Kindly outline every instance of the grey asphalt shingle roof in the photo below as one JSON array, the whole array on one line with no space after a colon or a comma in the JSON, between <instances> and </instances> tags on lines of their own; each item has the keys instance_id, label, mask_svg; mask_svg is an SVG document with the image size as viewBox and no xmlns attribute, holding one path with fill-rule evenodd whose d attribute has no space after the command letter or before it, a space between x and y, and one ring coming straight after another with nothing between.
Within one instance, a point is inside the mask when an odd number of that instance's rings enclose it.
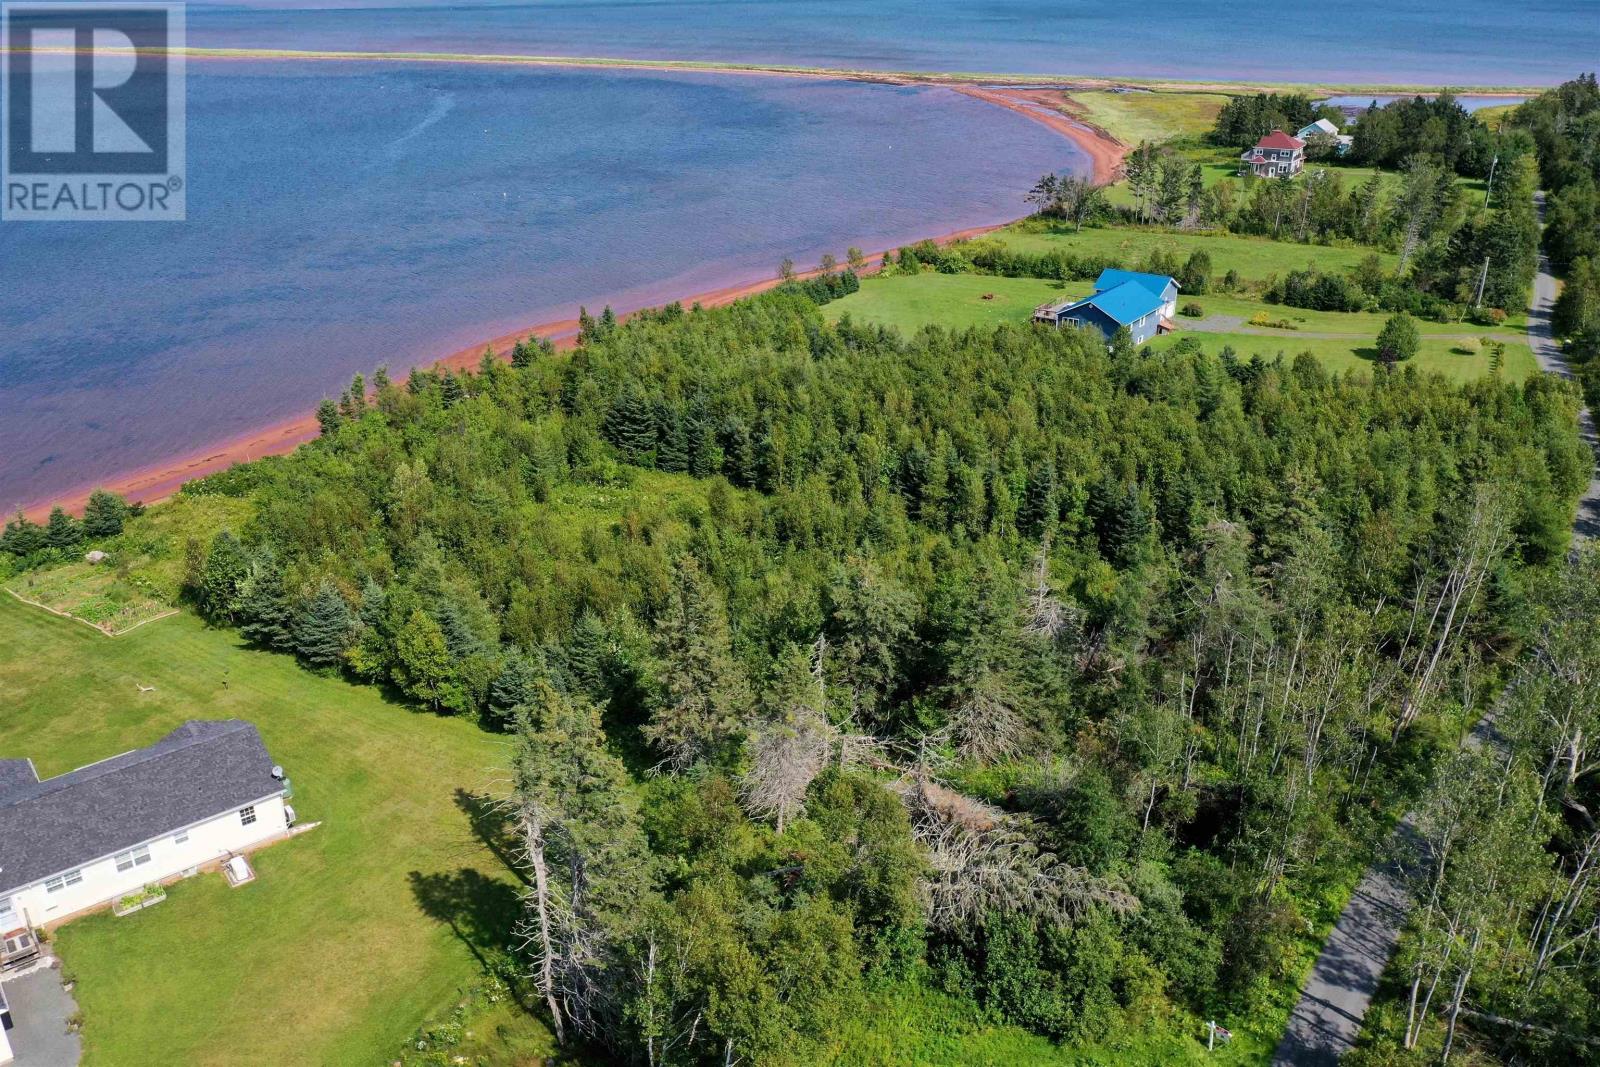
<instances>
[{"instance_id":1,"label":"grey asphalt shingle roof","mask_svg":"<svg viewBox=\"0 0 1600 1067\"><path fill-rule=\"evenodd\" d=\"M27 759L0 759L0 802L3 802L8 794L37 783L37 776L31 761Z\"/></svg>"},{"instance_id":2,"label":"grey asphalt shingle roof","mask_svg":"<svg viewBox=\"0 0 1600 1067\"><path fill-rule=\"evenodd\" d=\"M271 775L273 763L254 725L241 720L188 722L154 744L33 784L16 781L20 776L5 769L19 761L0 762L0 893L18 888L281 792L284 784Z\"/></svg>"}]
</instances>

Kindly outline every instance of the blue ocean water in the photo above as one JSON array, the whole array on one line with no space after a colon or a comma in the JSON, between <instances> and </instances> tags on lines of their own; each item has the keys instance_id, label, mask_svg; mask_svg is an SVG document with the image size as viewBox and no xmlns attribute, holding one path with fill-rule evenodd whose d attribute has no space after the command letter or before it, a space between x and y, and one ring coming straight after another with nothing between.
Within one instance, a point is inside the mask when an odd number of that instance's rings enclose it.
<instances>
[{"instance_id":1,"label":"blue ocean water","mask_svg":"<svg viewBox=\"0 0 1600 1067\"><path fill-rule=\"evenodd\" d=\"M869 250L1023 213L1022 193L1040 172L1082 165L1072 144L1028 119L943 89L765 77L539 70L457 65L312 62L192 61L189 76L188 222L175 224L0 224L0 507L8 508L303 413L355 374L385 362L396 371L533 323L575 316L579 302L634 307L771 274L786 256L804 265L854 244Z\"/></svg>"},{"instance_id":2,"label":"blue ocean water","mask_svg":"<svg viewBox=\"0 0 1600 1067\"><path fill-rule=\"evenodd\" d=\"M195 44L374 50L395 49L697 59L881 69L1452 84L1553 84L1594 68L1600 57L1600 0L1403 0L1321 0L1316 4L1261 0L1144 0L1132 4L1097 0L478 0L470 5L432 0L241 0L232 4L190 5L190 36Z\"/></svg>"}]
</instances>

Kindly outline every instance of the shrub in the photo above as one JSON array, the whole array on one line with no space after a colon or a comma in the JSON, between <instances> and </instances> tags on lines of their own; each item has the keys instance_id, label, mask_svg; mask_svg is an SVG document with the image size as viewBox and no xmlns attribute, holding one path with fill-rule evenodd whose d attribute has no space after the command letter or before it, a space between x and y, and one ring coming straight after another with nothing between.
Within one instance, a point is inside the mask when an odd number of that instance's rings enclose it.
<instances>
[{"instance_id":1,"label":"shrub","mask_svg":"<svg viewBox=\"0 0 1600 1067\"><path fill-rule=\"evenodd\" d=\"M1180 314L1187 317L1196 318L1204 317L1204 309L1196 302L1191 301L1183 304L1180 310Z\"/></svg>"},{"instance_id":2,"label":"shrub","mask_svg":"<svg viewBox=\"0 0 1600 1067\"><path fill-rule=\"evenodd\" d=\"M1257 312L1249 319L1249 325L1261 328L1269 328L1287 330L1294 330L1298 329L1297 325L1286 319L1272 319L1264 312Z\"/></svg>"},{"instance_id":3,"label":"shrub","mask_svg":"<svg viewBox=\"0 0 1600 1067\"><path fill-rule=\"evenodd\" d=\"M1474 324L1489 326L1498 326L1503 324L1507 317L1507 313L1504 309L1493 307L1486 308L1475 308L1469 314L1469 318Z\"/></svg>"},{"instance_id":4,"label":"shrub","mask_svg":"<svg viewBox=\"0 0 1600 1067\"><path fill-rule=\"evenodd\" d=\"M1377 338L1378 357L1384 362L1391 364L1408 360L1414 357L1420 345L1420 333L1414 320L1407 313L1399 312L1389 318Z\"/></svg>"},{"instance_id":5,"label":"shrub","mask_svg":"<svg viewBox=\"0 0 1600 1067\"><path fill-rule=\"evenodd\" d=\"M1343 312L1359 310L1366 297L1356 284L1344 276L1319 272L1313 269L1292 272L1266 295L1271 301L1305 309Z\"/></svg>"}]
</instances>

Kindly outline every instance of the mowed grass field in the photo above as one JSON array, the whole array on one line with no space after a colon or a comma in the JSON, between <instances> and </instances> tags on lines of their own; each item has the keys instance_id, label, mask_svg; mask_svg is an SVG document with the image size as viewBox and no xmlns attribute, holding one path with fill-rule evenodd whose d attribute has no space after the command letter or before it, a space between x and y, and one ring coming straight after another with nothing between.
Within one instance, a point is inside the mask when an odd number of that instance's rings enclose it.
<instances>
[{"instance_id":1,"label":"mowed grass field","mask_svg":"<svg viewBox=\"0 0 1600 1067\"><path fill-rule=\"evenodd\" d=\"M1026 222L1003 228L987 236L1019 250L1036 253L1064 251L1072 254L1102 256L1132 268L1160 249L1186 259L1192 252L1203 249L1211 256L1216 278L1233 269L1246 280L1257 280L1314 265L1324 271L1340 271L1354 267L1373 250L1369 248L1308 245L1242 236L1195 234L1108 227L1088 227L1077 233L1069 226ZM1385 267L1392 269L1398 260L1392 255L1377 253Z\"/></svg>"},{"instance_id":2,"label":"mowed grass field","mask_svg":"<svg viewBox=\"0 0 1600 1067\"><path fill-rule=\"evenodd\" d=\"M867 277L858 292L824 305L823 314L834 323L846 315L870 323L895 327L908 335L924 325L933 324L956 329L1028 321L1039 304L1085 295L1093 289L1089 283L960 274L925 273L913 276Z\"/></svg>"},{"instance_id":3,"label":"mowed grass field","mask_svg":"<svg viewBox=\"0 0 1600 1067\"><path fill-rule=\"evenodd\" d=\"M1217 354L1226 346L1231 346L1240 358L1247 359L1255 355L1270 359L1282 354L1287 360L1308 351L1331 372L1373 371L1377 367L1374 339L1359 340L1306 337L1287 331L1280 336L1265 336L1256 334L1181 332L1152 340L1149 345L1151 351L1158 352L1172 346L1185 337L1195 339L1204 351ZM1470 349L1458 342L1425 337L1416 356L1404 366L1413 367L1419 373L1438 373L1453 381L1464 382L1490 374L1489 357L1474 347ZM1531 351L1526 344L1508 345L1500 375L1508 381L1522 381L1537 369Z\"/></svg>"},{"instance_id":4,"label":"mowed grass field","mask_svg":"<svg viewBox=\"0 0 1600 1067\"><path fill-rule=\"evenodd\" d=\"M824 314L834 322L847 315L859 321L894 327L907 335L928 324L957 329L1027 322L1038 304L1086 295L1093 289L1089 282L1059 282L963 274L928 273L865 278L858 292L824 306ZM1376 366L1375 340L1388 316L1384 314L1317 312L1231 297L1207 296L1179 301L1198 303L1207 314L1200 319L1176 318L1177 332L1149 342L1151 351L1160 352L1187 336L1213 354L1230 345L1242 359L1258 354L1270 359L1281 353L1290 358L1308 350L1333 372L1370 371ZM1504 326L1492 330L1467 323L1445 324L1419 321L1423 345L1410 365L1423 373L1437 372L1455 381L1470 380L1491 373L1490 354L1478 341L1486 335L1506 344L1500 375L1510 381L1522 381L1537 370L1534 357L1519 331ZM1294 329L1249 326L1249 319L1259 313L1293 324Z\"/></svg>"},{"instance_id":5,"label":"mowed grass field","mask_svg":"<svg viewBox=\"0 0 1600 1067\"><path fill-rule=\"evenodd\" d=\"M93 1066L388 1064L418 1026L446 1011L484 973L475 953L502 943L517 906L519 882L505 861L475 833L469 798L497 788L510 754L504 742L465 721L438 718L386 702L378 690L311 675L286 658L243 648L234 634L210 630L186 612L113 639L0 595L0 756L32 756L41 775L50 776L154 741L188 718L245 718L257 724L272 755L291 775L298 818L321 826L255 854L256 882L230 890L219 873L178 882L164 903L124 919L99 913L57 929L54 940L84 1015L85 1064ZM524 1048L550 1045L540 1023L517 1012L508 1036Z\"/></svg>"}]
</instances>

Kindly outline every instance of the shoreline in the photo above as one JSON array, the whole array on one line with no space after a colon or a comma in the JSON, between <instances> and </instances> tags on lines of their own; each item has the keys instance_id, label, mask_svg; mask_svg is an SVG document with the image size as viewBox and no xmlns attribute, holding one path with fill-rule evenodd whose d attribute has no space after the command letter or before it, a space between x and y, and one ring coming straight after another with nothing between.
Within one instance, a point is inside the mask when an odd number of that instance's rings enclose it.
<instances>
[{"instance_id":1,"label":"shoreline","mask_svg":"<svg viewBox=\"0 0 1600 1067\"><path fill-rule=\"evenodd\" d=\"M187 482L239 464L289 452L320 434L313 408L303 414L206 443L176 455L137 466L95 480L82 482L22 505L18 510L30 519L41 522L55 505L80 515L92 491L102 488L147 505L168 500ZM1115 180L1129 147L1103 130L1072 115L1040 95L1054 91L1049 88L991 87L943 84L952 91L1027 118L1066 138L1089 159L1094 180L1103 185ZM405 372L420 368L466 369L477 366L487 348L503 359L518 340L545 338L563 348L575 345L576 318L540 322L466 347L436 359L420 361ZM754 279L675 298L684 305L718 306L777 287L778 278ZM939 244L988 233L1006 223L960 229L931 238ZM868 254L866 274L880 268L887 249ZM840 75L818 72L770 71L774 74L838 79ZM627 308L624 317L641 309L674 302L670 296L650 304ZM821 272L814 269L796 274L802 280ZM606 304L604 297L583 302L591 306Z\"/></svg>"},{"instance_id":2,"label":"shoreline","mask_svg":"<svg viewBox=\"0 0 1600 1067\"><path fill-rule=\"evenodd\" d=\"M185 483L229 468L235 465L290 452L320 435L314 408L303 414L200 446L190 451L67 489L22 506L18 511L33 521L43 521L53 507L59 506L76 515L81 515L90 493L101 488L147 506L170 500ZM415 369L469 369L477 367L487 350L504 361L517 341L539 338L553 341L559 351L576 348L577 319L562 319L542 322L468 346L433 360L420 362L393 380L401 385ZM742 282L677 298L685 306L719 307L778 287L782 280L773 277ZM1001 223L957 230L930 239L939 244L980 236L1009 224ZM894 248L867 254L865 276L880 270L885 256ZM670 300L629 309L619 316L623 321L640 311L674 302ZM796 279L803 280L820 275L820 269L797 272Z\"/></svg>"},{"instance_id":3,"label":"shoreline","mask_svg":"<svg viewBox=\"0 0 1600 1067\"><path fill-rule=\"evenodd\" d=\"M1089 159L1096 184L1115 182L1130 146L1071 112L1056 95L1065 91L1140 87L1165 92L1248 91L1286 87L1288 83L1244 83L1091 77L880 71L668 60L403 52L365 52L184 48L185 58L243 61L303 60L505 64L527 66L793 77L941 87L1035 121L1072 142ZM80 515L92 490L105 489L146 505L168 500L187 482L239 464L289 452L320 434L313 409L303 414L207 443L177 455L76 485L21 506L20 513L41 521L55 505ZM487 348L503 359L518 340L543 337L566 349L575 345L576 318L539 322L411 367L463 369L477 366ZM777 287L779 279L766 277L678 297L679 303L715 307ZM1305 83L1292 87L1333 93L1399 93L1428 90L1421 86ZM1458 89L1473 95L1527 96L1539 90L1510 87ZM941 244L990 232L1002 224L962 229L931 238ZM880 267L887 250L869 254L867 274ZM672 302L671 297L627 310L623 317L642 309ZM820 272L813 270L796 275L804 279ZM586 303L605 304L603 297Z\"/></svg>"},{"instance_id":4,"label":"shoreline","mask_svg":"<svg viewBox=\"0 0 1600 1067\"><path fill-rule=\"evenodd\" d=\"M894 84L991 85L1084 90L1123 88L1171 92L1252 93L1262 91L1301 90L1332 95L1380 95L1435 94L1446 89L1459 95L1521 97L1537 95L1553 85L1393 83L1322 81L1297 82L1249 79L1216 79L990 72L888 70L718 61L497 53L241 48L195 46L178 50L186 59L387 61L392 62L469 63L561 68L620 69L666 72L788 76L883 82ZM138 49L103 49L114 54ZM41 53L72 50L38 49Z\"/></svg>"}]
</instances>

